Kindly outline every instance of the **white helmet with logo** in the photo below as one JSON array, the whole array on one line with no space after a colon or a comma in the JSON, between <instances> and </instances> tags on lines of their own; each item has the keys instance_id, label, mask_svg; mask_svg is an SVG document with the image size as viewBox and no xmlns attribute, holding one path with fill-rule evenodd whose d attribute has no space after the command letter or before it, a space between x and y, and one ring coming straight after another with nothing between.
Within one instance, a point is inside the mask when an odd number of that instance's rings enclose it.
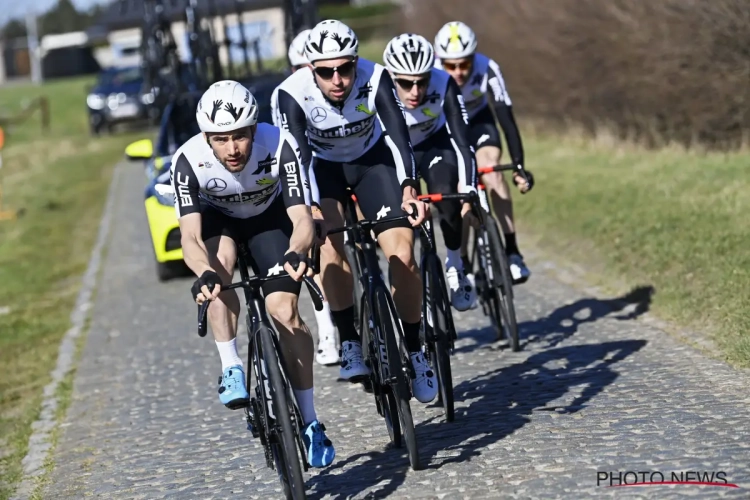
<instances>
[{"instance_id":1,"label":"white helmet with logo","mask_svg":"<svg viewBox=\"0 0 750 500\"><path fill-rule=\"evenodd\" d=\"M311 29L306 29L299 33L293 40L288 49L288 55L289 61L292 66L300 66L308 63L305 53L305 44Z\"/></svg>"},{"instance_id":2,"label":"white helmet with logo","mask_svg":"<svg viewBox=\"0 0 750 500\"><path fill-rule=\"evenodd\" d=\"M318 60L333 59L358 56L358 41L357 37L351 29L343 23L337 20L325 20L318 23L310 32L307 40L305 44L305 54L309 62L312 63Z\"/></svg>"},{"instance_id":3,"label":"white helmet with logo","mask_svg":"<svg viewBox=\"0 0 750 500\"><path fill-rule=\"evenodd\" d=\"M477 47L477 40L475 34L472 29L462 22L458 21L453 21L445 24L437 33L434 44L435 48L436 56L441 59L458 59L470 56L474 53Z\"/></svg>"},{"instance_id":4,"label":"white helmet with logo","mask_svg":"<svg viewBox=\"0 0 750 500\"><path fill-rule=\"evenodd\" d=\"M383 56L384 64L387 69L396 74L413 75L418 75L430 72L434 64L434 51L432 46L427 39L418 34L406 33L393 38L387 45L384 51Z\"/></svg>"},{"instance_id":5,"label":"white helmet with logo","mask_svg":"<svg viewBox=\"0 0 750 500\"><path fill-rule=\"evenodd\" d=\"M257 124L259 109L255 98L246 87L236 81L224 80L212 84L204 94L199 102L196 113L197 121L202 132L225 133Z\"/></svg>"}]
</instances>

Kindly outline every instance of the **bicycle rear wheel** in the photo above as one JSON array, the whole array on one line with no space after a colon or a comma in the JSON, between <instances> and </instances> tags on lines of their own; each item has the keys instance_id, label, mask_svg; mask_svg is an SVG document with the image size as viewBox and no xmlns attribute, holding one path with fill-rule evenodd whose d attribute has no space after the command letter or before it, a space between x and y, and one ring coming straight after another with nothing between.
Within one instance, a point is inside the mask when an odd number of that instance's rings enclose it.
<instances>
[{"instance_id":1,"label":"bicycle rear wheel","mask_svg":"<svg viewBox=\"0 0 750 500\"><path fill-rule=\"evenodd\" d=\"M375 294L375 305L377 321L376 329L381 327L386 346L389 376L392 381L388 384L396 400L401 427L408 452L410 464L413 470L418 470L422 468L409 400L411 397L411 393L404 368L404 362L411 362L407 359L403 359L398 343L394 326L395 312L391 302L383 290L377 290Z\"/></svg>"},{"instance_id":2,"label":"bicycle rear wheel","mask_svg":"<svg viewBox=\"0 0 750 500\"><path fill-rule=\"evenodd\" d=\"M262 324L260 328L261 353L267 372L263 375L268 378L276 428L272 435L270 442L277 470L287 498L296 500L306 498L304 482L300 462L300 458L297 453L297 442L292 423L290 408L290 394L291 388L286 384L270 330Z\"/></svg>"},{"instance_id":3,"label":"bicycle rear wheel","mask_svg":"<svg viewBox=\"0 0 750 500\"><path fill-rule=\"evenodd\" d=\"M502 320L501 327L498 332L498 339L505 337L509 341L512 351L519 351L520 347L519 337L514 305L512 280L510 274L509 263L495 219L489 218L487 222L487 233L488 237L493 269L494 290Z\"/></svg>"}]
</instances>

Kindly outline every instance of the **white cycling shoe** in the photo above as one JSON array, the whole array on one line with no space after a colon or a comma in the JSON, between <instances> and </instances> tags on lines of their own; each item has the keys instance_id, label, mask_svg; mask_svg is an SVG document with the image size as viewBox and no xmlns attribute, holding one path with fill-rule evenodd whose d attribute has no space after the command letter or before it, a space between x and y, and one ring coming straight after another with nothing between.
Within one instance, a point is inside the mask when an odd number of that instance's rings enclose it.
<instances>
[{"instance_id":1,"label":"white cycling shoe","mask_svg":"<svg viewBox=\"0 0 750 500\"><path fill-rule=\"evenodd\" d=\"M513 284L520 284L526 282L529 278L531 274L530 270L526 266L522 257L518 254L512 254L508 256L510 270Z\"/></svg>"},{"instance_id":2,"label":"white cycling shoe","mask_svg":"<svg viewBox=\"0 0 750 500\"><path fill-rule=\"evenodd\" d=\"M412 393L417 400L422 403L428 403L436 398L438 391L438 382L434 371L430 366L422 352L410 353L410 358L415 372L416 378L412 380Z\"/></svg>"},{"instance_id":3,"label":"white cycling shoe","mask_svg":"<svg viewBox=\"0 0 750 500\"><path fill-rule=\"evenodd\" d=\"M361 344L359 342L343 341L341 348L340 377L345 380L353 382L358 382L370 375L370 370L364 362Z\"/></svg>"},{"instance_id":4,"label":"white cycling shoe","mask_svg":"<svg viewBox=\"0 0 750 500\"><path fill-rule=\"evenodd\" d=\"M477 306L475 304L477 298L476 290L471 280L468 278L463 269L458 270L455 266L446 267L445 277L450 293L452 306L458 311L465 311Z\"/></svg>"},{"instance_id":5,"label":"white cycling shoe","mask_svg":"<svg viewBox=\"0 0 750 500\"><path fill-rule=\"evenodd\" d=\"M340 362L339 351L336 342L335 331L334 331L319 338L318 347L316 353L316 363L326 366L338 364Z\"/></svg>"}]
</instances>

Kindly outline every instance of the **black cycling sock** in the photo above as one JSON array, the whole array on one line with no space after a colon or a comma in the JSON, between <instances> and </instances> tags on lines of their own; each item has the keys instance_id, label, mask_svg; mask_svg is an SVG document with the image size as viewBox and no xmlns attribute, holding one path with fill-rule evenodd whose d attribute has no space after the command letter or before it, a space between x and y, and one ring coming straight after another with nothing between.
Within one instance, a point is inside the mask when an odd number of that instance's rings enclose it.
<instances>
[{"instance_id":1,"label":"black cycling sock","mask_svg":"<svg viewBox=\"0 0 750 500\"><path fill-rule=\"evenodd\" d=\"M506 255L520 254L517 246L516 237L516 233L505 233L504 235L506 250Z\"/></svg>"},{"instance_id":2,"label":"black cycling sock","mask_svg":"<svg viewBox=\"0 0 750 500\"><path fill-rule=\"evenodd\" d=\"M421 322L414 323L410 323L402 322L405 339L406 346L409 353L417 352L421 350L420 331Z\"/></svg>"},{"instance_id":3,"label":"black cycling sock","mask_svg":"<svg viewBox=\"0 0 750 500\"><path fill-rule=\"evenodd\" d=\"M331 311L333 321L339 333L340 342L342 343L346 341L361 342L359 335L354 324L354 306L350 306L349 308L338 311Z\"/></svg>"}]
</instances>

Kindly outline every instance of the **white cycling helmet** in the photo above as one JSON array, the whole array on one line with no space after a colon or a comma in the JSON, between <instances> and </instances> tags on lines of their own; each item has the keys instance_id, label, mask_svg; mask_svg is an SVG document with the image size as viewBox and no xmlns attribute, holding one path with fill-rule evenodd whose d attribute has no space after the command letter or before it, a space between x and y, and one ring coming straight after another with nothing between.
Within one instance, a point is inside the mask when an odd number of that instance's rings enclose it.
<instances>
[{"instance_id":1,"label":"white cycling helmet","mask_svg":"<svg viewBox=\"0 0 750 500\"><path fill-rule=\"evenodd\" d=\"M434 64L434 51L432 46L427 39L418 34L406 33L393 38L387 45L383 54L383 59L385 67L392 72L397 74L412 75L418 75L430 72Z\"/></svg>"},{"instance_id":2,"label":"white cycling helmet","mask_svg":"<svg viewBox=\"0 0 750 500\"><path fill-rule=\"evenodd\" d=\"M298 66L305 65L309 62L305 56L305 44L311 29L306 29L299 33L293 40L288 49L288 55L289 61L292 66Z\"/></svg>"},{"instance_id":3,"label":"white cycling helmet","mask_svg":"<svg viewBox=\"0 0 750 500\"><path fill-rule=\"evenodd\" d=\"M246 87L236 81L225 80L213 83L204 94L199 102L196 113L197 121L202 132L211 132L218 133L229 132L256 124L259 111L257 103L255 98Z\"/></svg>"},{"instance_id":4,"label":"white cycling helmet","mask_svg":"<svg viewBox=\"0 0 750 500\"><path fill-rule=\"evenodd\" d=\"M357 37L351 29L343 23L337 20L325 20L318 23L310 32L305 44L305 54L309 62L312 63L318 60L357 56L358 52L358 41Z\"/></svg>"},{"instance_id":5,"label":"white cycling helmet","mask_svg":"<svg viewBox=\"0 0 750 500\"><path fill-rule=\"evenodd\" d=\"M472 29L462 22L458 21L453 21L445 24L437 33L434 44L435 48L436 56L441 59L458 59L470 56L474 53L477 47L477 40L475 34Z\"/></svg>"}]
</instances>

